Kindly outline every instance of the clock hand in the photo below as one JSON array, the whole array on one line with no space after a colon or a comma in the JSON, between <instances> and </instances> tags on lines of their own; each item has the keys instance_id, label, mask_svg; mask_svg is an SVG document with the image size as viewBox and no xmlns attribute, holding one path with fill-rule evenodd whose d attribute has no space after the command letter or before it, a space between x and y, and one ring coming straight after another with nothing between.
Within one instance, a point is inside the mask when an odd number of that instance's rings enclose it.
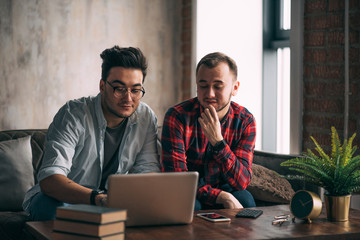
<instances>
[{"instance_id":1,"label":"clock hand","mask_svg":"<svg viewBox=\"0 0 360 240\"><path fill-rule=\"evenodd\" d=\"M304 204L301 200L300 198L299 201L300 202L302 206L306 206Z\"/></svg>"},{"instance_id":2,"label":"clock hand","mask_svg":"<svg viewBox=\"0 0 360 240\"><path fill-rule=\"evenodd\" d=\"M303 204L303 206L308 204L309 203L313 201L311 200L308 201Z\"/></svg>"}]
</instances>

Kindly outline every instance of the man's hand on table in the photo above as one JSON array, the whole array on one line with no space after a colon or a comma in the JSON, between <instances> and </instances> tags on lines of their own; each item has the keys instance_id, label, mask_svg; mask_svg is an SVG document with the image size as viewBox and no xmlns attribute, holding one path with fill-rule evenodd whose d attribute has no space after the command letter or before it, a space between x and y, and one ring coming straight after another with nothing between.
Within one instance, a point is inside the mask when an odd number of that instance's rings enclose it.
<instances>
[{"instance_id":1,"label":"man's hand on table","mask_svg":"<svg viewBox=\"0 0 360 240\"><path fill-rule=\"evenodd\" d=\"M230 193L225 191L222 191L218 196L216 200L217 205L218 204L222 204L223 205L225 209L230 209L243 208L243 207L239 201Z\"/></svg>"}]
</instances>

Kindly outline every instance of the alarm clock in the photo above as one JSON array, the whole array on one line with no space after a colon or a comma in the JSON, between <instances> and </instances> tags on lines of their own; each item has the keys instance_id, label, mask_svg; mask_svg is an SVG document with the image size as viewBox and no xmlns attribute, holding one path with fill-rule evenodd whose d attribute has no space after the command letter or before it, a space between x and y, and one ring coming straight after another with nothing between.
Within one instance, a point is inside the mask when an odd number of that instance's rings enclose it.
<instances>
[{"instance_id":1,"label":"alarm clock","mask_svg":"<svg viewBox=\"0 0 360 240\"><path fill-rule=\"evenodd\" d=\"M320 214L322 210L322 201L319 196L315 193L310 191L302 190L298 190L293 196L290 203L290 209L294 217L301 219L307 220L310 224L311 223L311 219L313 219L317 218Z\"/></svg>"}]
</instances>

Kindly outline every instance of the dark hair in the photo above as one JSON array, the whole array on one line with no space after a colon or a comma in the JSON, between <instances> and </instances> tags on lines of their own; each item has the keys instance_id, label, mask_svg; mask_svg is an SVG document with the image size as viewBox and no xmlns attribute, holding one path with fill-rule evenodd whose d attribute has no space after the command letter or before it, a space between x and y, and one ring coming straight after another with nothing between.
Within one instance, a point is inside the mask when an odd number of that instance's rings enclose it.
<instances>
[{"instance_id":1,"label":"dark hair","mask_svg":"<svg viewBox=\"0 0 360 240\"><path fill-rule=\"evenodd\" d=\"M233 74L235 78L234 79L238 78L237 77L237 66L235 61L231 58L223 53L219 52L216 52L208 54L201 59L197 65L196 70L196 75L201 65L204 65L209 68L213 68L217 66L218 66L219 63L225 63L229 66L230 70Z\"/></svg>"},{"instance_id":2,"label":"dark hair","mask_svg":"<svg viewBox=\"0 0 360 240\"><path fill-rule=\"evenodd\" d=\"M100 55L103 61L102 66L102 72L101 76L102 80L106 81L109 74L110 69L113 67L117 67L132 68L141 70L143 74L143 83L147 72L147 61L141 50L138 48L129 47L127 48L121 48L116 45L114 47L104 50Z\"/></svg>"}]
</instances>

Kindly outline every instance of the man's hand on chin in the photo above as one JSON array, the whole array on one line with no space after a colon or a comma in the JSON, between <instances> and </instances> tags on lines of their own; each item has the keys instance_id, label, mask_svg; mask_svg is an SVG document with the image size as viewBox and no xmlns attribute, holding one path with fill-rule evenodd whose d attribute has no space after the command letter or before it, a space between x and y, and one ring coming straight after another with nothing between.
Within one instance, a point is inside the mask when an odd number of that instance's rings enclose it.
<instances>
[{"instance_id":1,"label":"man's hand on chin","mask_svg":"<svg viewBox=\"0 0 360 240\"><path fill-rule=\"evenodd\" d=\"M218 204L222 204L223 205L225 209L230 209L243 208L243 207L239 201L230 193L225 191L222 191L218 196L216 200L217 205Z\"/></svg>"},{"instance_id":2,"label":"man's hand on chin","mask_svg":"<svg viewBox=\"0 0 360 240\"><path fill-rule=\"evenodd\" d=\"M221 133L221 125L216 111L214 107L210 105L209 106L209 107L204 109L204 111L201 115L198 120L206 137L213 147L217 142L222 141L223 137Z\"/></svg>"}]
</instances>

